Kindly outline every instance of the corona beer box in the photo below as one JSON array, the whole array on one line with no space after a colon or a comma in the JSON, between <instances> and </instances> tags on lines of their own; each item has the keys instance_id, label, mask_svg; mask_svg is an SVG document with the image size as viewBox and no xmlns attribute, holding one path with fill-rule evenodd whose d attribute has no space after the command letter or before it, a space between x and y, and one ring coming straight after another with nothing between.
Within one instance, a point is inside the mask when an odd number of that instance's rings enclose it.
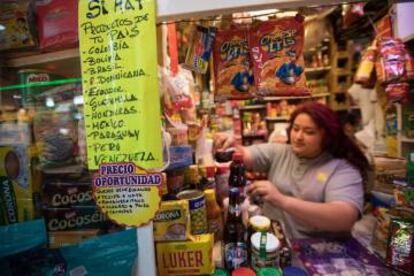
<instances>
[{"instance_id":1,"label":"corona beer box","mask_svg":"<svg viewBox=\"0 0 414 276\"><path fill-rule=\"evenodd\" d=\"M209 234L194 236L194 240L190 241L170 242L159 242L156 244L158 268L158 275L211 275L214 271L214 264L212 256L213 243L214 241L213 235Z\"/></svg>"},{"instance_id":2,"label":"corona beer box","mask_svg":"<svg viewBox=\"0 0 414 276\"><path fill-rule=\"evenodd\" d=\"M30 161L29 150L26 145L19 145L1 145L0 148L0 225L6 225L31 220L35 217L34 202L34 194L39 192L37 185L34 184L30 169Z\"/></svg>"}]
</instances>

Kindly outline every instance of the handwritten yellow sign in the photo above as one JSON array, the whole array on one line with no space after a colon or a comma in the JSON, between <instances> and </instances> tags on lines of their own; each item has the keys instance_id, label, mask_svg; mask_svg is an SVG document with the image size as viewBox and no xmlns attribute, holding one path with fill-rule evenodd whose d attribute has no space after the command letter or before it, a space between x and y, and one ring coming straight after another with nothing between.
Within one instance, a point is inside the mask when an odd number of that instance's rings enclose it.
<instances>
[{"instance_id":1,"label":"handwritten yellow sign","mask_svg":"<svg viewBox=\"0 0 414 276\"><path fill-rule=\"evenodd\" d=\"M100 166L99 171L94 177L93 182L93 193L96 201L102 212L106 214L108 218L119 224L127 226L139 226L147 223L154 217L159 208L161 200L159 190L163 180L163 175L156 173L138 174L137 169L133 163L108 163Z\"/></svg>"},{"instance_id":2,"label":"handwritten yellow sign","mask_svg":"<svg viewBox=\"0 0 414 276\"><path fill-rule=\"evenodd\" d=\"M95 170L103 163L131 162L145 169L162 167L162 152L161 129L157 71L157 66L155 22L155 5L154 0L95 0L93 1L79 1L79 37L83 85L84 107L88 162L89 170Z\"/></svg>"}]
</instances>

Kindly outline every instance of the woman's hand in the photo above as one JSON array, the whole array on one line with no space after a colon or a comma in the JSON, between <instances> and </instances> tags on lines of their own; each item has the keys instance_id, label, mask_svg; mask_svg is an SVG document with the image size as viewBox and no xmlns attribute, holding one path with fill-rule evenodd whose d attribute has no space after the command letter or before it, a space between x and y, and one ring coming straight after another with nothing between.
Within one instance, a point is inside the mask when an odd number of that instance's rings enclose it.
<instances>
[{"instance_id":1,"label":"woman's hand","mask_svg":"<svg viewBox=\"0 0 414 276\"><path fill-rule=\"evenodd\" d=\"M247 187L247 191L248 195L254 198L254 197L259 196L265 201L269 203L274 206L274 207L283 209L287 196L283 195L278 189L277 187L273 185L270 181L256 181Z\"/></svg>"},{"instance_id":2,"label":"woman's hand","mask_svg":"<svg viewBox=\"0 0 414 276\"><path fill-rule=\"evenodd\" d=\"M232 135L225 133L216 133L213 138L215 151L223 151L230 147L234 146L235 142L234 138Z\"/></svg>"}]
</instances>

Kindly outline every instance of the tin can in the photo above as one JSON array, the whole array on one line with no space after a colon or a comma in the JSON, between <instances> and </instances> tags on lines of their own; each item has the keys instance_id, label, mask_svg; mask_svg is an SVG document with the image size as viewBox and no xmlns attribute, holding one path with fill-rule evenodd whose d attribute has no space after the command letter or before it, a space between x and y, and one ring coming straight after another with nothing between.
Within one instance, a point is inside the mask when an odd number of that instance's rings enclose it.
<instances>
[{"instance_id":1,"label":"tin can","mask_svg":"<svg viewBox=\"0 0 414 276\"><path fill-rule=\"evenodd\" d=\"M207 216L206 207L206 202L205 197L203 192L196 190L187 190L180 192L177 196L178 198L188 200L191 220L191 234L196 235L203 234L208 232Z\"/></svg>"}]
</instances>

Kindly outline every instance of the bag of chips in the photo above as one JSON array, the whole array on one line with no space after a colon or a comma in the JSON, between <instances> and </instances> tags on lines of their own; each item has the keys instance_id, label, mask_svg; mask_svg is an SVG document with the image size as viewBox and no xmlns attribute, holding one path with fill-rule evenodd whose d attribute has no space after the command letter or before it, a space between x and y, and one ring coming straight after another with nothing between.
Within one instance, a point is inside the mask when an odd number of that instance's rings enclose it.
<instances>
[{"instance_id":1,"label":"bag of chips","mask_svg":"<svg viewBox=\"0 0 414 276\"><path fill-rule=\"evenodd\" d=\"M250 53L253 64L254 77L258 94L264 96L300 96L309 95L309 90L306 86L306 79L304 71L303 44L304 46L304 25L302 16L290 17L260 23L251 30L249 34L249 41Z\"/></svg>"},{"instance_id":2,"label":"bag of chips","mask_svg":"<svg viewBox=\"0 0 414 276\"><path fill-rule=\"evenodd\" d=\"M216 28L210 27L197 26L191 40L191 43L186 55L185 63L183 65L185 68L193 71L198 73L205 74L207 71L209 60L212 50L216 33Z\"/></svg>"},{"instance_id":3,"label":"bag of chips","mask_svg":"<svg viewBox=\"0 0 414 276\"><path fill-rule=\"evenodd\" d=\"M247 29L236 28L236 29L218 31L216 35L216 39L213 51L213 55L215 82L215 100L218 101L228 99L242 99L253 98L255 89L253 74L250 59L248 46Z\"/></svg>"}]
</instances>

